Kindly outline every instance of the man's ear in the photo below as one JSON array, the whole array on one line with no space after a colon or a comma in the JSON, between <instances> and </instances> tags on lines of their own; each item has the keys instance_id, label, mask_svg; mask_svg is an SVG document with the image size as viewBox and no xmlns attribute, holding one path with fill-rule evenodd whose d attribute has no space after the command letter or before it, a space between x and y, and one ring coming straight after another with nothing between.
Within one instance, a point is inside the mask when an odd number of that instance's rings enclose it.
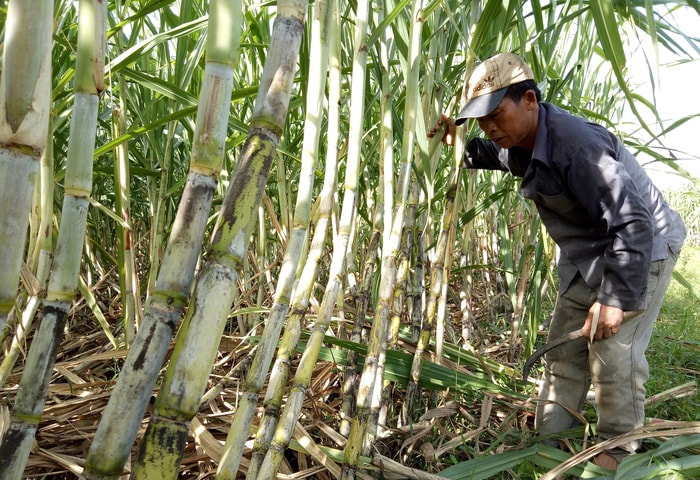
<instances>
[{"instance_id":1,"label":"man's ear","mask_svg":"<svg viewBox=\"0 0 700 480\"><path fill-rule=\"evenodd\" d=\"M528 108L532 108L537 106L538 104L537 97L535 91L531 89L530 89L525 92L523 96L525 101Z\"/></svg>"}]
</instances>

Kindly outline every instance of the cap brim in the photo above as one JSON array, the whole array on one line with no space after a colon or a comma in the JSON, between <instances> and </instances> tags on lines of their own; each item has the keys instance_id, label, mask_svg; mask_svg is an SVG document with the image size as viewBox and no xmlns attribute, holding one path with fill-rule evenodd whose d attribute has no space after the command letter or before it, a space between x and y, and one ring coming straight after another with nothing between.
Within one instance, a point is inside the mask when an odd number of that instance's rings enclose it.
<instances>
[{"instance_id":1,"label":"cap brim","mask_svg":"<svg viewBox=\"0 0 700 480\"><path fill-rule=\"evenodd\" d=\"M465 122L467 118L479 118L487 115L493 111L500 103L504 97L508 88L506 87L490 93L473 98L466 103L455 120L455 124L460 125Z\"/></svg>"}]
</instances>

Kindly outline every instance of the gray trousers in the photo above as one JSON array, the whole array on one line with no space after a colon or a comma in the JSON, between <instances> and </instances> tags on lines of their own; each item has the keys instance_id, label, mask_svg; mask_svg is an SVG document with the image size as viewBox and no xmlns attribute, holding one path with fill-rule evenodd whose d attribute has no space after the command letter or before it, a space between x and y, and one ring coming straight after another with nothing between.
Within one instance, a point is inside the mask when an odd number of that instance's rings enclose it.
<instances>
[{"instance_id":1,"label":"gray trousers","mask_svg":"<svg viewBox=\"0 0 700 480\"><path fill-rule=\"evenodd\" d=\"M672 254L667 260L652 261L647 290L647 309L641 314L623 323L618 333L609 338L594 341L590 348L586 339L578 339L551 350L545 356L546 365L539 396L535 424L540 433L547 434L560 432L571 428L575 423L574 418L566 411L580 412L592 383L594 389L598 415L596 433L600 440L605 440L630 431L644 424L645 383L649 375L645 352L678 256ZM578 275L568 290L557 298L549 334L549 338L555 338L582 327L590 308L596 300L596 293ZM631 453L639 448L641 442L632 442L624 448Z\"/></svg>"}]
</instances>

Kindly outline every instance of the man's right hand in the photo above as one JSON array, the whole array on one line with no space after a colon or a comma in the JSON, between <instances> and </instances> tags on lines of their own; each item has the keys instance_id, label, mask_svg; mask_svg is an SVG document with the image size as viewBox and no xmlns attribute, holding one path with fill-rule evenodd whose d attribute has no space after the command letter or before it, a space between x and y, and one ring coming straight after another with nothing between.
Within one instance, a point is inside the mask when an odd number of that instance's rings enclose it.
<instances>
[{"instance_id":1,"label":"man's right hand","mask_svg":"<svg viewBox=\"0 0 700 480\"><path fill-rule=\"evenodd\" d=\"M445 129L441 140L445 145L453 146L455 138L456 132L456 126L454 120L450 117L444 114L442 114L435 126L428 132L428 137L433 138L439 131Z\"/></svg>"}]
</instances>

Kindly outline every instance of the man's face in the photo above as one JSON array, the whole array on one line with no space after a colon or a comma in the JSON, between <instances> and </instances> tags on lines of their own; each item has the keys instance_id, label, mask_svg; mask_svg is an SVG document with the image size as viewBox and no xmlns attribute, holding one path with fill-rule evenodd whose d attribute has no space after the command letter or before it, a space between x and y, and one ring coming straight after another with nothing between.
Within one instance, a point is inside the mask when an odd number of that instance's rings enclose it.
<instances>
[{"instance_id":1,"label":"man's face","mask_svg":"<svg viewBox=\"0 0 700 480\"><path fill-rule=\"evenodd\" d=\"M529 90L521 99L518 104L506 96L491 113L477 119L479 126L492 141L502 148L519 147L529 149L533 148L537 129L538 105L533 91Z\"/></svg>"}]
</instances>

